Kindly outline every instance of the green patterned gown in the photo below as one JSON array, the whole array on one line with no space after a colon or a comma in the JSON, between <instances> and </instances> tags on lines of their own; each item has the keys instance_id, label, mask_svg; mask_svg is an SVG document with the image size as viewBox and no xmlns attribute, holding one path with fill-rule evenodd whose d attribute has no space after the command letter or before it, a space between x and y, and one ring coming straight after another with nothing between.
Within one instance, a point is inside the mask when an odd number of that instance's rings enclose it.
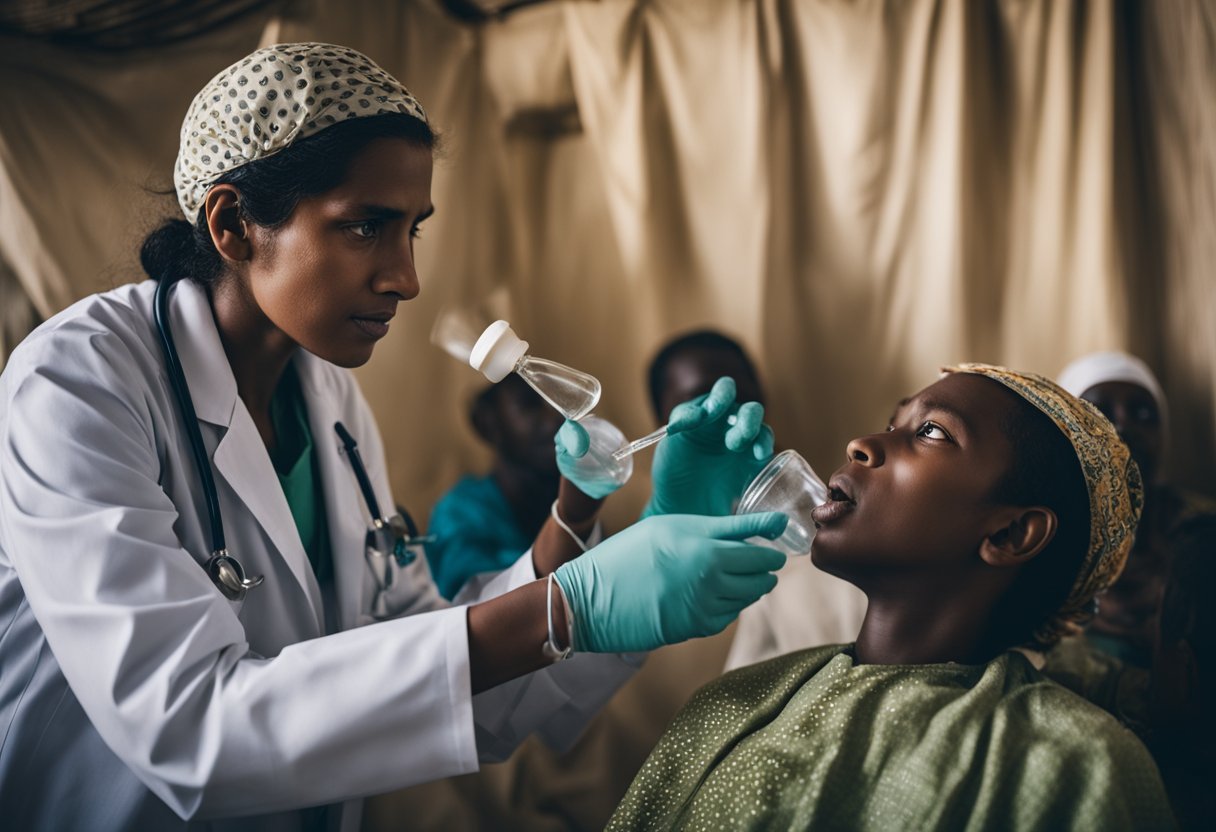
<instances>
[{"instance_id":1,"label":"green patterned gown","mask_svg":"<svg viewBox=\"0 0 1216 832\"><path fill-rule=\"evenodd\" d=\"M609 823L608 829L777 829L924 830L930 829L1073 830L1170 829L1175 826L1157 769L1140 740L1106 713L1039 674L1022 654L1010 651L986 665L856 665L845 646L830 646L794 653L722 676L696 693L657 744Z\"/></svg>"}]
</instances>

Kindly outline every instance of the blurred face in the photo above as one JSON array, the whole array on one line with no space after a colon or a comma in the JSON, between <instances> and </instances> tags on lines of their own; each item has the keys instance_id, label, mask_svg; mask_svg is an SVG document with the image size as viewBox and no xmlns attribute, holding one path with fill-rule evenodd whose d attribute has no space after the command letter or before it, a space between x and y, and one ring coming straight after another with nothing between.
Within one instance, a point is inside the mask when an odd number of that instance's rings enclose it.
<instances>
[{"instance_id":1,"label":"blurred face","mask_svg":"<svg viewBox=\"0 0 1216 832\"><path fill-rule=\"evenodd\" d=\"M661 422L666 422L672 410L678 405L709 392L718 379L725 376L731 377L736 383L737 399L740 403L751 401L764 402L759 382L751 368L736 354L727 350L700 350L678 353L668 364L665 371L663 389L659 398L659 411L656 415Z\"/></svg>"},{"instance_id":2,"label":"blurred face","mask_svg":"<svg viewBox=\"0 0 1216 832\"><path fill-rule=\"evenodd\" d=\"M1146 483L1153 483L1158 467L1164 439L1159 410L1155 398L1147 389L1129 382L1105 382L1087 389L1080 397L1095 405L1111 422L1120 437L1127 445Z\"/></svg>"},{"instance_id":3,"label":"blurred face","mask_svg":"<svg viewBox=\"0 0 1216 832\"><path fill-rule=\"evenodd\" d=\"M252 226L256 255L249 261L248 288L264 316L294 342L321 358L344 367L358 366L369 360L376 342L387 333L398 303L418 295L419 284L414 262L414 242L421 222L432 213L431 195L432 160L430 151L401 139L383 138L372 141L352 163L344 182L327 193L301 200L285 224L273 230Z\"/></svg>"},{"instance_id":4,"label":"blurred face","mask_svg":"<svg viewBox=\"0 0 1216 832\"><path fill-rule=\"evenodd\" d=\"M562 416L526 385L522 382L500 391L495 407L496 436L491 437L496 450L506 459L536 472L557 474L554 437L562 423Z\"/></svg>"},{"instance_id":5,"label":"blurred face","mask_svg":"<svg viewBox=\"0 0 1216 832\"><path fill-rule=\"evenodd\" d=\"M830 479L831 500L814 511L818 529L812 549L812 561L824 570L856 582L867 575L903 570L948 571L982 563L977 554L980 543L1001 525L993 520L998 504L991 498L1011 468L1013 449L1001 425L1001 417L1014 394L993 381L976 375L951 374L898 405L885 432L857 438L846 445L846 463Z\"/></svg>"}]
</instances>

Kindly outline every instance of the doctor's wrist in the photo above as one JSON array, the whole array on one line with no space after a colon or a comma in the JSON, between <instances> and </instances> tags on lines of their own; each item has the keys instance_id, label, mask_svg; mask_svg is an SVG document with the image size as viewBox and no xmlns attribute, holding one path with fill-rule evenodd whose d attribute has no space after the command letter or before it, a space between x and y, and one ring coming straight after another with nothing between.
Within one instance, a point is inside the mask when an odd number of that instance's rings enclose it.
<instances>
[{"instance_id":1,"label":"doctor's wrist","mask_svg":"<svg viewBox=\"0 0 1216 832\"><path fill-rule=\"evenodd\" d=\"M509 680L549 666L570 647L570 631L560 593L560 586L555 579L550 592L550 581L542 579L529 582L506 593L467 607L466 616L470 683L472 692L476 694ZM546 648L552 642L554 649ZM550 622L553 627L551 638Z\"/></svg>"}]
</instances>

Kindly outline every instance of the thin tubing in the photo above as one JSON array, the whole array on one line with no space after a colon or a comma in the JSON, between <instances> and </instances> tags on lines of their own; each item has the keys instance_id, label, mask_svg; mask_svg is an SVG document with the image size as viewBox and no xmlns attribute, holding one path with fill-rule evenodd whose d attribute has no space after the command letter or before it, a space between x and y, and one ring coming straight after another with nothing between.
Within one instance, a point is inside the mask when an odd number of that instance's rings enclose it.
<instances>
[{"instance_id":1,"label":"thin tubing","mask_svg":"<svg viewBox=\"0 0 1216 832\"><path fill-rule=\"evenodd\" d=\"M637 452L661 441L668 433L666 425L618 449L611 454L615 460L620 461Z\"/></svg>"},{"instance_id":2,"label":"thin tubing","mask_svg":"<svg viewBox=\"0 0 1216 832\"><path fill-rule=\"evenodd\" d=\"M658 429L618 449L612 453L613 459L620 461L637 452L658 443L668 435L668 427L664 425ZM727 418L727 424L734 425L737 421L737 416L732 413Z\"/></svg>"}]
</instances>

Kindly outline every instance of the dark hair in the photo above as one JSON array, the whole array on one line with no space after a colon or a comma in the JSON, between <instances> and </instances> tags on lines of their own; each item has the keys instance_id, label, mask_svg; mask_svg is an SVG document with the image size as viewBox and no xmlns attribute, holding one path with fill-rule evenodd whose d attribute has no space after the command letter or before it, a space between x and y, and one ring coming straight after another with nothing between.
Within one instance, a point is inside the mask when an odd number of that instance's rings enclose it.
<instances>
[{"instance_id":1,"label":"dark hair","mask_svg":"<svg viewBox=\"0 0 1216 832\"><path fill-rule=\"evenodd\" d=\"M242 217L259 226L274 228L286 222L302 198L324 193L340 184L356 156L372 141L379 138L400 138L433 152L437 149L438 138L428 125L413 116L402 114L382 114L342 122L298 142L273 155L228 171L215 180L214 184L233 184L240 192L240 209ZM171 281L187 277L204 284L214 282L223 272L223 262L211 238L201 206L193 225L183 219L169 219L145 238L140 251L140 261L146 273L154 280Z\"/></svg>"},{"instance_id":2,"label":"dark hair","mask_svg":"<svg viewBox=\"0 0 1216 832\"><path fill-rule=\"evenodd\" d=\"M658 419L663 420L668 415L659 412L666 380L666 375L669 365L679 356L686 353L707 352L725 352L736 356L758 382L758 375L753 364L743 348L737 341L717 331L706 329L694 331L678 337L665 344L652 360L648 372L648 386L652 408Z\"/></svg>"},{"instance_id":3,"label":"dark hair","mask_svg":"<svg viewBox=\"0 0 1216 832\"><path fill-rule=\"evenodd\" d=\"M1172 560L1161 605L1159 628L1159 641L1164 647L1184 641L1189 644L1198 669L1201 691L1216 691L1216 616L1211 599L1216 586L1216 515L1207 514L1192 518L1183 523L1171 537Z\"/></svg>"},{"instance_id":4,"label":"dark hair","mask_svg":"<svg viewBox=\"0 0 1216 832\"><path fill-rule=\"evenodd\" d=\"M1014 505L1042 505L1054 510L1058 523L1055 535L1047 546L1023 568L1012 586L997 605L992 619L994 643L1007 647L1035 643L1034 634L1064 604L1076 580L1090 543L1090 514L1088 490L1075 449L1065 435L1046 414L1009 390L1011 403L1001 426L1014 451L1012 467L993 496L997 502Z\"/></svg>"}]
</instances>

